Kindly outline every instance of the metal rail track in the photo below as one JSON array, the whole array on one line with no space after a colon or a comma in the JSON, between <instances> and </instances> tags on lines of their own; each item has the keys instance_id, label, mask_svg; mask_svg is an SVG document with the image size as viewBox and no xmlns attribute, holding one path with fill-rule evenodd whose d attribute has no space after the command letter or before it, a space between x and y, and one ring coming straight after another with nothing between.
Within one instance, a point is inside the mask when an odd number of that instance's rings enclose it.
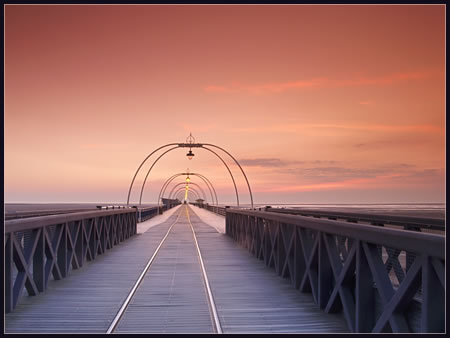
<instances>
[{"instance_id":1,"label":"metal rail track","mask_svg":"<svg viewBox=\"0 0 450 338\"><path fill-rule=\"evenodd\" d=\"M170 233L173 227L178 221L182 211L181 209L175 221L169 228L150 259L149 260L131 290L127 297L114 318L106 332L108 334L114 333L127 309L144 278L148 272L160 249ZM201 269L207 295L208 302L212 317L212 323L217 333L221 334L222 330L211 290L198 243L194 229L189 217L188 207L185 205L185 210L192 232Z\"/></svg>"},{"instance_id":2,"label":"metal rail track","mask_svg":"<svg viewBox=\"0 0 450 338\"><path fill-rule=\"evenodd\" d=\"M186 213L191 229L196 247L197 252L202 271L203 278L208 297L208 301L213 318L213 323L217 333L221 334L222 330L217 311L213 296L211 290L204 265L201 253L196 236L194 229L189 216L188 208L186 206Z\"/></svg>"}]
</instances>

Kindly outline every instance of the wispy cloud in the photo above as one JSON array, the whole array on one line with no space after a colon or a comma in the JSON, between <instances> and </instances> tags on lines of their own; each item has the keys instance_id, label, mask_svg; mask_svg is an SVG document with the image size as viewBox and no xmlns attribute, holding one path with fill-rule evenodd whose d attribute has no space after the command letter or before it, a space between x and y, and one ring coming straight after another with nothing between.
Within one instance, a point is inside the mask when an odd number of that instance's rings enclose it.
<instances>
[{"instance_id":1,"label":"wispy cloud","mask_svg":"<svg viewBox=\"0 0 450 338\"><path fill-rule=\"evenodd\" d=\"M242 165L250 167L270 167L274 168L289 167L308 164L319 165L330 165L337 164L337 161L329 160L323 160L305 161L283 160L279 158L255 158L251 159L240 159L239 162Z\"/></svg>"},{"instance_id":2,"label":"wispy cloud","mask_svg":"<svg viewBox=\"0 0 450 338\"><path fill-rule=\"evenodd\" d=\"M293 175L296 179L305 180L309 182L330 182L347 179L366 178L374 178L380 176L391 175L392 173L403 174L401 175L414 173L415 166L413 165L402 163L395 163L391 164L387 164L383 166L363 168L356 168L348 164L347 165L333 166L313 166L290 168L283 168L278 171L281 174Z\"/></svg>"},{"instance_id":3,"label":"wispy cloud","mask_svg":"<svg viewBox=\"0 0 450 338\"><path fill-rule=\"evenodd\" d=\"M370 131L381 132L391 132L395 133L400 132L415 132L430 133L441 132L445 129L439 126L428 124L404 125L371 124L347 124L325 123L307 123L303 124L295 123L289 124L282 124L259 127L245 127L231 128L230 132L259 133L267 133L271 132L290 133L297 133L303 130L325 129L336 130Z\"/></svg>"},{"instance_id":4,"label":"wispy cloud","mask_svg":"<svg viewBox=\"0 0 450 338\"><path fill-rule=\"evenodd\" d=\"M333 79L325 77L320 77L304 80L281 82L271 82L259 84L245 84L238 82L234 82L228 85L208 85L203 89L207 92L226 93L232 93L241 92L255 94L278 93L293 89L319 88L332 87L363 86L375 85L378 86L388 85L403 82L426 79L440 74L439 72L431 70L420 71L397 73L378 76L360 76L348 79ZM363 101L359 104L370 104L370 101Z\"/></svg>"},{"instance_id":5,"label":"wispy cloud","mask_svg":"<svg viewBox=\"0 0 450 338\"><path fill-rule=\"evenodd\" d=\"M420 169L415 169L400 171L395 170L391 172L381 169L372 170L368 169L352 170L348 168L344 168L338 169L334 174L335 168L316 168L317 170L309 168L310 176L299 177L297 181L303 183L293 184L281 184L277 186L267 187L265 192L293 192L326 190L353 189L366 189L399 188L397 187L410 188L420 186L430 187L438 185L443 179L446 171L442 168ZM315 180L311 178L316 175ZM325 176L321 175L325 172Z\"/></svg>"},{"instance_id":6,"label":"wispy cloud","mask_svg":"<svg viewBox=\"0 0 450 338\"><path fill-rule=\"evenodd\" d=\"M283 167L287 165L289 163L278 158L256 158L254 159L241 159L239 160L240 164L245 166L264 167Z\"/></svg>"}]
</instances>

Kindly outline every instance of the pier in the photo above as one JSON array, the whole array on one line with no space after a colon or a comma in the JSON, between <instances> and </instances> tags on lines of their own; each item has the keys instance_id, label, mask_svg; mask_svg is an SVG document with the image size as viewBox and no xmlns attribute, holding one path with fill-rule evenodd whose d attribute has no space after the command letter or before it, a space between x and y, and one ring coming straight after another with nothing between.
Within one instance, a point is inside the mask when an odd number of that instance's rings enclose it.
<instances>
[{"instance_id":1,"label":"pier","mask_svg":"<svg viewBox=\"0 0 450 338\"><path fill-rule=\"evenodd\" d=\"M446 94L446 4L292 4L177 4L38 4L13 2L4 4L4 261L4 334L299 334L420 333L446 334Z\"/></svg>"},{"instance_id":2,"label":"pier","mask_svg":"<svg viewBox=\"0 0 450 338\"><path fill-rule=\"evenodd\" d=\"M397 229L380 225L380 217L374 224L338 219L321 218L276 211L184 204L169 206L162 215L155 212L145 222L141 216L145 213L137 208L113 208L13 219L5 222L5 290L6 300L5 333L278 333L407 332L445 332L445 249L444 236L420 231ZM223 219L223 230L206 223L199 217L200 213L211 213ZM140 233L137 229L165 214L166 219ZM413 226L427 228L426 219L418 219ZM443 222L429 220L429 226L439 227Z\"/></svg>"}]
</instances>

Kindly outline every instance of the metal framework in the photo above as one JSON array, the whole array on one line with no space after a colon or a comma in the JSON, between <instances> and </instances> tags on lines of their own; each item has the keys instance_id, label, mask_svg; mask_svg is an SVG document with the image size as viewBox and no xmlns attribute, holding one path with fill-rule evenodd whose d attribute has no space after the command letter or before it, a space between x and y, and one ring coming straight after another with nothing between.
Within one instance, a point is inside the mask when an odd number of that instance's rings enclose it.
<instances>
[{"instance_id":1,"label":"metal framework","mask_svg":"<svg viewBox=\"0 0 450 338\"><path fill-rule=\"evenodd\" d=\"M177 190L175 194L173 195L180 200L184 198L179 199L178 197L179 197L181 192L185 191L185 189L183 188L179 188L181 189ZM201 198L199 194L195 189L191 188L188 191L188 195L190 190L191 191L196 194L195 195L194 197L198 198L197 199Z\"/></svg>"},{"instance_id":2,"label":"metal framework","mask_svg":"<svg viewBox=\"0 0 450 338\"><path fill-rule=\"evenodd\" d=\"M214 205L214 196L215 198L215 203L217 206L218 202L217 195L213 185L212 184L204 175L197 173L180 173L172 175L168 180L167 178L166 182L163 185L160 191L157 204L159 205L161 198L164 194L166 189L170 183L171 182L177 177L185 175L191 175L200 177L205 183L210 191L212 202Z\"/></svg>"},{"instance_id":3,"label":"metal framework","mask_svg":"<svg viewBox=\"0 0 450 338\"><path fill-rule=\"evenodd\" d=\"M162 156L171 151L177 148L202 148L207 150L211 152L217 156L222 162L226 167L232 179L237 197L237 203L239 207L239 200L238 193L235 181L231 171L224 161L221 156L214 151L210 149L205 147L206 146L213 147L220 150L224 152L233 159L233 161L237 164L243 175L246 181L250 196L252 210L253 208L253 198L249 182L245 173L243 169L239 163L229 152L222 148L213 144L205 143L194 143L193 144L191 140L189 143L170 143L162 146L158 148L149 154L142 162L139 166L134 175L129 188L127 200L127 205L129 205L130 196L133 185L137 175L143 165L148 159L152 155L159 150L171 146L175 146L167 150L156 159L148 171L145 177L141 190L139 204L141 204L144 187L148 176L151 170L156 163Z\"/></svg>"},{"instance_id":4,"label":"metal framework","mask_svg":"<svg viewBox=\"0 0 450 338\"><path fill-rule=\"evenodd\" d=\"M179 196L181 192L185 191L185 188L181 188L179 189L175 192L174 197L178 198L178 196ZM200 198L200 195L199 194L195 189L191 188L188 190L188 194L192 191L195 195L198 198L196 199Z\"/></svg>"},{"instance_id":5,"label":"metal framework","mask_svg":"<svg viewBox=\"0 0 450 338\"><path fill-rule=\"evenodd\" d=\"M206 195L204 191L201 187L201 186L193 182L189 182L189 186L193 185L194 186L198 187L201 192L202 192L203 198L206 202ZM170 199L176 187L177 187L181 185L186 185L186 182L181 182L177 184L176 183L172 189L169 194L168 197ZM192 187L188 188L191 189L191 188ZM198 195L199 197L201 196L199 195Z\"/></svg>"},{"instance_id":6,"label":"metal framework","mask_svg":"<svg viewBox=\"0 0 450 338\"><path fill-rule=\"evenodd\" d=\"M87 261L93 260L100 254L136 234L136 208L131 208L121 209L94 211L13 220L5 221L5 313L11 312L16 307L25 287L29 295L36 295L46 290L51 276L56 280L64 279L69 273L70 269L78 269Z\"/></svg>"},{"instance_id":7,"label":"metal framework","mask_svg":"<svg viewBox=\"0 0 450 338\"><path fill-rule=\"evenodd\" d=\"M293 286L303 292L311 292L317 305L327 313L342 312L346 320L348 328L353 332L445 332L445 236L373 226L291 215L286 215L264 212L226 209L226 234L234 239L269 266L274 268L278 275L290 279ZM408 254L414 258L410 265L406 265L403 258Z\"/></svg>"}]
</instances>

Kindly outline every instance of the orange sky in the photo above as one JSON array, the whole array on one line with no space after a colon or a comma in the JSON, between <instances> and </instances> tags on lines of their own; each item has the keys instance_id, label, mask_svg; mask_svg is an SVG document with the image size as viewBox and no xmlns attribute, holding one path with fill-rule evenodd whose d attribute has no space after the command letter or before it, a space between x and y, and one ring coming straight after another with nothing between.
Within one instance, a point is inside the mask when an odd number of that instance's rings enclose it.
<instances>
[{"instance_id":1,"label":"orange sky","mask_svg":"<svg viewBox=\"0 0 450 338\"><path fill-rule=\"evenodd\" d=\"M255 203L382 203L445 202L445 5L209 5L94 5L5 5L5 23L5 202L126 202L129 185L138 165L152 151L165 143L184 142L191 131L198 142L213 143L226 149L241 162L252 187ZM194 149L195 157L191 162L185 157L186 149L178 149L169 153L156 164L149 177L143 201L156 203L161 186L167 178L188 168L209 178L216 188L220 203L235 203L234 189L227 170L219 160L207 151ZM244 180L237 167L225 157L236 179L242 204L250 201ZM142 181L155 156L138 176L131 200L137 202Z\"/></svg>"}]
</instances>

